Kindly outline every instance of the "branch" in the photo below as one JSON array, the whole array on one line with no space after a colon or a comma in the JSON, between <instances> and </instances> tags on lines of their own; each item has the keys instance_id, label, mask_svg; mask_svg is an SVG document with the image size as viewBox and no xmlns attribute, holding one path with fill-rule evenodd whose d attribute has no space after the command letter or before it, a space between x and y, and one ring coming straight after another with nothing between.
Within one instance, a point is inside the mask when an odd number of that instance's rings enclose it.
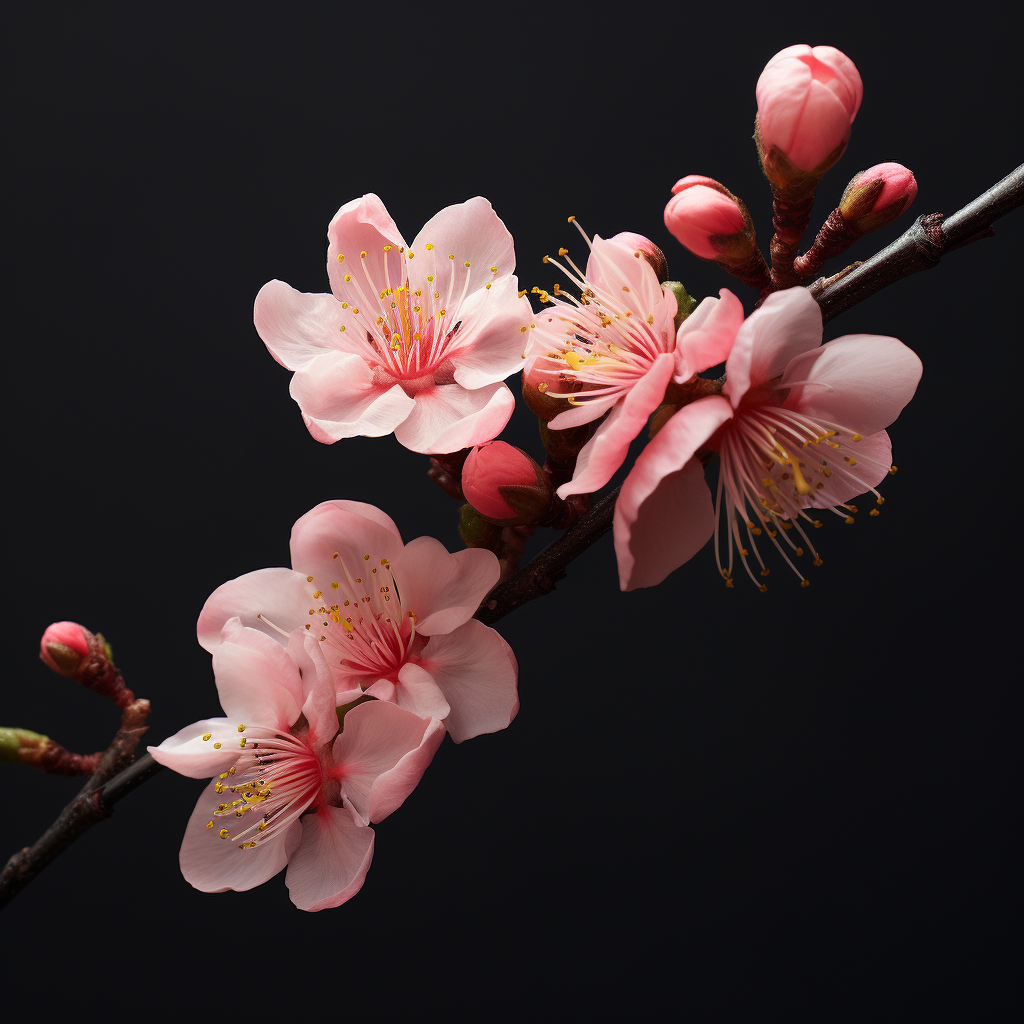
<instances>
[{"instance_id":1,"label":"branch","mask_svg":"<svg viewBox=\"0 0 1024 1024\"><path fill-rule=\"evenodd\" d=\"M949 252L993 233L992 223L1024 203L1024 165L1020 165L1002 180L972 202L949 216L937 213L923 215L902 235L879 253L848 271L826 281L818 280L809 289L821 307L824 321L828 321L888 285L914 273L934 267Z\"/></svg>"}]
</instances>

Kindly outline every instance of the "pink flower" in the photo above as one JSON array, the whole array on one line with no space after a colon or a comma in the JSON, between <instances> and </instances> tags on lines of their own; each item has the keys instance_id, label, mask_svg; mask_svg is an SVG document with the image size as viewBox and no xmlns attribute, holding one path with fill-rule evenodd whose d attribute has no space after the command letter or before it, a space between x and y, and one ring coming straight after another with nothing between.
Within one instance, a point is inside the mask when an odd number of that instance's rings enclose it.
<instances>
[{"instance_id":1,"label":"pink flower","mask_svg":"<svg viewBox=\"0 0 1024 1024\"><path fill-rule=\"evenodd\" d=\"M558 489L559 496L592 492L605 485L624 460L630 444L659 405L671 380L681 383L725 358L744 314L739 299L723 288L720 299L708 298L675 330L677 303L672 291L662 287L641 250L594 236L585 274L570 258L566 260L571 271L550 257L581 292L579 300L557 287L553 294L540 293L552 307L538 314L527 357L525 381L549 398L564 398L570 408L551 419L548 425L554 431L576 426L609 414L580 452L573 479Z\"/></svg>"},{"instance_id":2,"label":"pink flower","mask_svg":"<svg viewBox=\"0 0 1024 1024\"><path fill-rule=\"evenodd\" d=\"M624 483L615 511L614 534L622 589L654 585L695 554L715 532L719 568L730 586L735 551L751 579L763 589L755 573L769 575L754 538L768 538L803 583L808 583L789 555L802 555L804 544L818 565L821 561L804 527L821 525L806 510L827 509L852 523L851 497L870 490L882 504L876 487L891 470L891 447L885 429L913 396L922 372L921 360L896 338L852 334L822 345L821 311L806 289L799 287L775 293L741 325L726 364L725 394L706 397L685 406L673 416L641 453ZM719 482L714 506L697 453L709 449L720 455ZM721 546L728 548L727 563L722 565Z\"/></svg>"},{"instance_id":3,"label":"pink flower","mask_svg":"<svg viewBox=\"0 0 1024 1024\"><path fill-rule=\"evenodd\" d=\"M281 281L269 281L257 296L254 315L256 329L276 360L295 372L289 388L313 437L327 444L356 435L381 436L392 432L403 445L417 452L449 453L492 439L503 429L514 407L514 398L502 381L522 366L522 333L533 318L529 302L518 294L513 239L486 200L480 197L443 209L430 220L408 246L378 196L369 194L342 207L329 226L328 271L333 295L300 293Z\"/></svg>"},{"instance_id":4,"label":"pink flower","mask_svg":"<svg viewBox=\"0 0 1024 1024\"><path fill-rule=\"evenodd\" d=\"M456 742L505 728L519 711L515 655L497 632L472 617L485 596L498 583L499 565L492 551L471 548L451 554L435 539L422 536L405 545L393 521L373 505L341 500L322 503L296 521L291 534L292 568L259 569L222 585L208 599L198 620L198 640L207 650L216 651L224 624L234 617L285 645L296 628L305 631L318 644L331 671L339 705L364 692L421 715L441 719Z\"/></svg>"},{"instance_id":5,"label":"pink flower","mask_svg":"<svg viewBox=\"0 0 1024 1024\"><path fill-rule=\"evenodd\" d=\"M187 826L179 855L184 878L201 891L247 890L269 879L287 865L286 882L292 901L302 910L315 911L341 905L361 888L373 854L374 834L370 827L398 808L417 784L445 735L437 719L424 719L385 702L370 701L346 710L340 735L333 680L318 643L300 629L289 639L287 651L264 634L232 620L227 623L212 659L224 717L197 722L148 750L158 762L192 778L216 776L199 800Z\"/></svg>"},{"instance_id":6,"label":"pink flower","mask_svg":"<svg viewBox=\"0 0 1024 1024\"><path fill-rule=\"evenodd\" d=\"M745 210L733 195L712 179L698 175L689 175L679 180L672 189L673 197L665 207L664 218L666 226L679 242L695 255L705 260L718 260L735 246L733 239L739 234L744 248L749 248L747 233L753 230Z\"/></svg>"},{"instance_id":7,"label":"pink flower","mask_svg":"<svg viewBox=\"0 0 1024 1024\"><path fill-rule=\"evenodd\" d=\"M762 152L770 161L770 151L775 147L797 169L822 173L838 159L849 140L851 126L862 102L863 88L858 69L847 56L833 47L801 44L784 48L767 63L756 85L758 138Z\"/></svg>"}]
</instances>

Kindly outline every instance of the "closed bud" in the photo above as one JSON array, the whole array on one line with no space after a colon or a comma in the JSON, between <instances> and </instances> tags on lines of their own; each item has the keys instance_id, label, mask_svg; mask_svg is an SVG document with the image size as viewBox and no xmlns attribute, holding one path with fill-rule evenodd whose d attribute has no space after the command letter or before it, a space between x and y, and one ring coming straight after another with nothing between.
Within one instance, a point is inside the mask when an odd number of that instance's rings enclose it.
<instances>
[{"instance_id":1,"label":"closed bud","mask_svg":"<svg viewBox=\"0 0 1024 1024\"><path fill-rule=\"evenodd\" d=\"M459 523L458 527L460 536L467 547L485 548L496 551L501 539L501 528L482 517L468 502L459 508Z\"/></svg>"},{"instance_id":2,"label":"closed bud","mask_svg":"<svg viewBox=\"0 0 1024 1024\"><path fill-rule=\"evenodd\" d=\"M553 491L539 465L522 450L499 440L474 448L463 466L462 485L466 499L482 517L498 525L516 525L535 522L549 509L553 498Z\"/></svg>"},{"instance_id":3,"label":"closed bud","mask_svg":"<svg viewBox=\"0 0 1024 1024\"><path fill-rule=\"evenodd\" d=\"M668 275L667 260L662 250L655 243L643 236L632 232L621 232L609 238L609 241L620 243L641 254L654 270L660 284L664 282Z\"/></svg>"},{"instance_id":4,"label":"closed bud","mask_svg":"<svg viewBox=\"0 0 1024 1024\"><path fill-rule=\"evenodd\" d=\"M79 624L69 621L59 621L48 626L41 639L40 650L40 657L49 668L68 678L74 677L83 661L89 654L89 639L92 635Z\"/></svg>"},{"instance_id":5,"label":"closed bud","mask_svg":"<svg viewBox=\"0 0 1024 1024\"><path fill-rule=\"evenodd\" d=\"M744 203L718 182L705 176L688 175L677 182L673 189L673 197L665 208L664 217L665 225L681 244L699 258L729 263L737 263L748 259L756 245L755 234L750 216Z\"/></svg>"},{"instance_id":6,"label":"closed bud","mask_svg":"<svg viewBox=\"0 0 1024 1024\"><path fill-rule=\"evenodd\" d=\"M801 44L784 48L767 63L756 85L757 111L755 139L766 176L778 192L801 193L812 191L817 181L841 156L850 138L851 127L863 98L863 86L858 70L849 57L833 47Z\"/></svg>"},{"instance_id":7,"label":"closed bud","mask_svg":"<svg viewBox=\"0 0 1024 1024\"><path fill-rule=\"evenodd\" d=\"M905 212L916 198L917 184L913 174L909 169L898 163L886 162L872 167L855 175L846 188L839 205L840 213L852 232L859 236L887 225Z\"/></svg>"}]
</instances>

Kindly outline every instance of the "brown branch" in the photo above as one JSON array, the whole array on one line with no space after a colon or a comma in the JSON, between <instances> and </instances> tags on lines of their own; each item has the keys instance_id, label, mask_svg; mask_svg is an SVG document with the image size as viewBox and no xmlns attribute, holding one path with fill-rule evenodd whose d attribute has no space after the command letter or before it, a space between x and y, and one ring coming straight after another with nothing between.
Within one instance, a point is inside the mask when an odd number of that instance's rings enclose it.
<instances>
[{"instance_id":1,"label":"brown branch","mask_svg":"<svg viewBox=\"0 0 1024 1024\"><path fill-rule=\"evenodd\" d=\"M123 708L120 728L100 760L98 767L80 792L64 809L56 820L32 847L26 847L11 857L0 876L0 909L4 906L80 835L93 825L111 814L113 801L106 799L104 784L131 764L134 752L145 730L150 708L148 700L134 700Z\"/></svg>"},{"instance_id":2,"label":"brown branch","mask_svg":"<svg viewBox=\"0 0 1024 1024\"><path fill-rule=\"evenodd\" d=\"M828 321L886 286L912 274L936 266L947 253L993 233L992 223L1024 203L1024 165L1020 165L993 187L963 208L948 216L937 213L923 215L901 236L874 256L830 282L817 281L809 288L821 307L824 321Z\"/></svg>"}]
</instances>

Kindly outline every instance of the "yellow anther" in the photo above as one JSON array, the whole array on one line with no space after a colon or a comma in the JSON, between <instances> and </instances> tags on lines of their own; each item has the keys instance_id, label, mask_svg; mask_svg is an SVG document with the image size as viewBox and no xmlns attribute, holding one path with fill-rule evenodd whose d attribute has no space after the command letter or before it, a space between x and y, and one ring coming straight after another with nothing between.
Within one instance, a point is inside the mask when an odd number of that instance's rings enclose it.
<instances>
[{"instance_id":1,"label":"yellow anther","mask_svg":"<svg viewBox=\"0 0 1024 1024\"><path fill-rule=\"evenodd\" d=\"M360 256L363 260L364 259L368 256L367 251L365 251L365 250L360 252Z\"/></svg>"},{"instance_id":2,"label":"yellow anther","mask_svg":"<svg viewBox=\"0 0 1024 1024\"><path fill-rule=\"evenodd\" d=\"M339 584L336 582L332 582L331 587L332 589L336 590L339 588Z\"/></svg>"},{"instance_id":3,"label":"yellow anther","mask_svg":"<svg viewBox=\"0 0 1024 1024\"><path fill-rule=\"evenodd\" d=\"M465 267L468 268L472 265L471 264L468 260L464 264Z\"/></svg>"},{"instance_id":4,"label":"yellow anther","mask_svg":"<svg viewBox=\"0 0 1024 1024\"><path fill-rule=\"evenodd\" d=\"M220 749L222 745L220 741L216 741L218 742L214 742L213 747L216 749Z\"/></svg>"},{"instance_id":5,"label":"yellow anther","mask_svg":"<svg viewBox=\"0 0 1024 1024\"><path fill-rule=\"evenodd\" d=\"M212 733L207 733L202 736L203 741L209 741L212 737Z\"/></svg>"},{"instance_id":6,"label":"yellow anther","mask_svg":"<svg viewBox=\"0 0 1024 1024\"><path fill-rule=\"evenodd\" d=\"M225 839L229 838L229 829L224 828L219 830L219 834L220 838Z\"/></svg>"},{"instance_id":7,"label":"yellow anther","mask_svg":"<svg viewBox=\"0 0 1024 1024\"><path fill-rule=\"evenodd\" d=\"M567 220L567 223L573 223L576 219L574 215L573 216L569 216Z\"/></svg>"},{"instance_id":8,"label":"yellow anther","mask_svg":"<svg viewBox=\"0 0 1024 1024\"><path fill-rule=\"evenodd\" d=\"M564 361L572 370L576 371L580 370L582 363L580 356L574 351L570 350L564 354Z\"/></svg>"},{"instance_id":9,"label":"yellow anther","mask_svg":"<svg viewBox=\"0 0 1024 1024\"><path fill-rule=\"evenodd\" d=\"M242 737L239 742L240 749L241 748L245 748L247 741L246 737Z\"/></svg>"},{"instance_id":10,"label":"yellow anther","mask_svg":"<svg viewBox=\"0 0 1024 1024\"><path fill-rule=\"evenodd\" d=\"M800 583L801 587L807 587L810 585L810 581L806 579L802 579Z\"/></svg>"},{"instance_id":11,"label":"yellow anther","mask_svg":"<svg viewBox=\"0 0 1024 1024\"><path fill-rule=\"evenodd\" d=\"M816 566L821 566L823 563L821 557L818 555L816 555L812 564Z\"/></svg>"},{"instance_id":12,"label":"yellow anther","mask_svg":"<svg viewBox=\"0 0 1024 1024\"><path fill-rule=\"evenodd\" d=\"M558 256L564 256L568 254L569 250L561 246L558 251Z\"/></svg>"},{"instance_id":13,"label":"yellow anther","mask_svg":"<svg viewBox=\"0 0 1024 1024\"><path fill-rule=\"evenodd\" d=\"M307 582L313 582L314 578L313 576L307 576Z\"/></svg>"},{"instance_id":14,"label":"yellow anther","mask_svg":"<svg viewBox=\"0 0 1024 1024\"><path fill-rule=\"evenodd\" d=\"M545 255L542 259L542 263L547 264L549 261L549 256Z\"/></svg>"},{"instance_id":15,"label":"yellow anther","mask_svg":"<svg viewBox=\"0 0 1024 1024\"><path fill-rule=\"evenodd\" d=\"M342 254L338 254L337 259L338 263L343 263L345 260L345 256Z\"/></svg>"},{"instance_id":16,"label":"yellow anther","mask_svg":"<svg viewBox=\"0 0 1024 1024\"><path fill-rule=\"evenodd\" d=\"M548 382L540 382L537 386L537 390L542 393L546 392L549 388Z\"/></svg>"},{"instance_id":17,"label":"yellow anther","mask_svg":"<svg viewBox=\"0 0 1024 1024\"><path fill-rule=\"evenodd\" d=\"M453 260L455 259L455 255L453 254L449 254L448 258L451 260Z\"/></svg>"},{"instance_id":18,"label":"yellow anther","mask_svg":"<svg viewBox=\"0 0 1024 1024\"><path fill-rule=\"evenodd\" d=\"M863 438L862 435L858 433L851 434L851 441L858 442L864 439Z\"/></svg>"},{"instance_id":19,"label":"yellow anther","mask_svg":"<svg viewBox=\"0 0 1024 1024\"><path fill-rule=\"evenodd\" d=\"M804 553L804 549L801 547L797 547L795 550L795 554L798 556L802 556Z\"/></svg>"},{"instance_id":20,"label":"yellow anther","mask_svg":"<svg viewBox=\"0 0 1024 1024\"><path fill-rule=\"evenodd\" d=\"M770 574L770 570L767 568L765 568L760 571L760 575L763 577L767 576Z\"/></svg>"},{"instance_id":21,"label":"yellow anther","mask_svg":"<svg viewBox=\"0 0 1024 1024\"><path fill-rule=\"evenodd\" d=\"M855 521L853 516L849 516L845 518L844 522L849 525L854 523L854 521Z\"/></svg>"},{"instance_id":22,"label":"yellow anther","mask_svg":"<svg viewBox=\"0 0 1024 1024\"><path fill-rule=\"evenodd\" d=\"M898 472L898 467L894 465L892 465L889 469L889 475L894 475Z\"/></svg>"},{"instance_id":23,"label":"yellow anther","mask_svg":"<svg viewBox=\"0 0 1024 1024\"><path fill-rule=\"evenodd\" d=\"M876 508L870 510L869 515L873 517L877 516L880 514L879 510Z\"/></svg>"},{"instance_id":24,"label":"yellow anther","mask_svg":"<svg viewBox=\"0 0 1024 1024\"><path fill-rule=\"evenodd\" d=\"M434 247L432 243L426 243L425 248L429 251L430 251L434 249Z\"/></svg>"},{"instance_id":25,"label":"yellow anther","mask_svg":"<svg viewBox=\"0 0 1024 1024\"><path fill-rule=\"evenodd\" d=\"M351 274L348 274L344 275L344 281L349 283L352 279L352 275Z\"/></svg>"},{"instance_id":26,"label":"yellow anther","mask_svg":"<svg viewBox=\"0 0 1024 1024\"><path fill-rule=\"evenodd\" d=\"M244 732L246 728L244 724L240 724L237 726L237 730L240 734Z\"/></svg>"},{"instance_id":27,"label":"yellow anther","mask_svg":"<svg viewBox=\"0 0 1024 1024\"><path fill-rule=\"evenodd\" d=\"M492 273L497 273L499 269L495 266L491 266L490 269Z\"/></svg>"}]
</instances>

